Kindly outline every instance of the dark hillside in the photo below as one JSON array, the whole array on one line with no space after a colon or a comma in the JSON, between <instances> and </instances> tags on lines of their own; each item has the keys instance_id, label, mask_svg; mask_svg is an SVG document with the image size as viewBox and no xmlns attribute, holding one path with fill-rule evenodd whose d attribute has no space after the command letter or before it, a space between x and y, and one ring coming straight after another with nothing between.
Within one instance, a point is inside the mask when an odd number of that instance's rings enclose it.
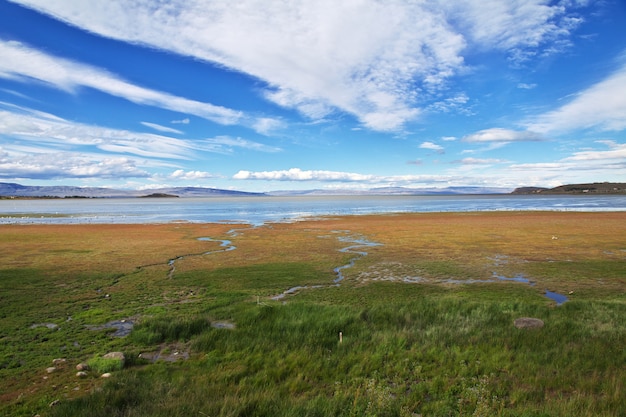
<instances>
[{"instance_id":1,"label":"dark hillside","mask_svg":"<svg viewBox=\"0 0 626 417\"><path fill-rule=\"evenodd\" d=\"M604 182L602 183L594 183L572 184L560 186L552 188L532 187L524 187L516 188L511 194L626 194L626 183L620 183Z\"/></svg>"}]
</instances>

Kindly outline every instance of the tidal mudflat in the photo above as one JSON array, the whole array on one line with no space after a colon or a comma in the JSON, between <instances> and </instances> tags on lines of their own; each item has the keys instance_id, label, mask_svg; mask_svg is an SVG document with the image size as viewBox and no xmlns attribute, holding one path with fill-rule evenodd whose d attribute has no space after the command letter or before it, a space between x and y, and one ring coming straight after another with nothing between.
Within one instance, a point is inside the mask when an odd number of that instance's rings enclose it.
<instances>
[{"instance_id":1,"label":"tidal mudflat","mask_svg":"<svg viewBox=\"0 0 626 417\"><path fill-rule=\"evenodd\" d=\"M0 415L41 416L302 415L385 415L618 416L626 407L624 392L626 369L626 212L471 212L345 216L259 226L203 223L64 225L0 225L0 328ZM125 361L108 364L105 354L122 352ZM545 296L549 293L567 297L563 304ZM542 323L542 327L516 326L515 322Z\"/></svg>"}]
</instances>

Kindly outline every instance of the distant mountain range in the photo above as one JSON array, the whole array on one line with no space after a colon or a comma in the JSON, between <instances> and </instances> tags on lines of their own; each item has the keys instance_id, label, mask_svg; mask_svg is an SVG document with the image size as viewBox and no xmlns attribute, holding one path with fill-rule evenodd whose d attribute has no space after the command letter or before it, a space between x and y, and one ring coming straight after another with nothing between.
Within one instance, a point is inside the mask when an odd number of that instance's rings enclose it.
<instances>
[{"instance_id":1,"label":"distant mountain range","mask_svg":"<svg viewBox=\"0 0 626 417\"><path fill-rule=\"evenodd\" d=\"M303 196L346 195L446 195L469 194L506 194L510 192L511 188L485 187L478 187L466 186L464 187L457 187L435 188L434 187L424 188L390 187L383 187L367 189L363 190L347 189L330 190L324 189L302 190L295 190L275 191L268 193L268 195L279 196Z\"/></svg>"},{"instance_id":2,"label":"distant mountain range","mask_svg":"<svg viewBox=\"0 0 626 417\"><path fill-rule=\"evenodd\" d=\"M261 196L266 194L260 193L254 193L199 187L178 187L162 188L146 190L123 190L108 188L63 186L28 186L12 183L0 183L0 196L5 197L46 198L122 198L145 197L212 197L235 196Z\"/></svg>"},{"instance_id":3,"label":"distant mountain range","mask_svg":"<svg viewBox=\"0 0 626 417\"><path fill-rule=\"evenodd\" d=\"M315 189L311 190L288 190L263 193L257 193L200 187L178 187L160 188L145 190L124 190L108 188L64 186L29 186L13 183L0 183L0 198L137 198L142 197L149 198L234 197L279 196L370 195L445 195L478 194L580 194L588 193L605 194L617 194L626 193L626 183L609 183L575 184L552 188L532 187L520 187L512 191L508 188L486 187L411 188L401 187L386 187L357 190L352 189L334 190Z\"/></svg>"}]
</instances>

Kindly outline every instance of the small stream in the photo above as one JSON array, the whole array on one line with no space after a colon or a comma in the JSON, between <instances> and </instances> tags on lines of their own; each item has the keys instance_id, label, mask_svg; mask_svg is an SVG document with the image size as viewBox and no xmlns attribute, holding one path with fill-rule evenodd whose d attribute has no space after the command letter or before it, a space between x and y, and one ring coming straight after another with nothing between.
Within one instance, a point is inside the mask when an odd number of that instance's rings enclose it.
<instances>
[{"instance_id":1,"label":"small stream","mask_svg":"<svg viewBox=\"0 0 626 417\"><path fill-rule=\"evenodd\" d=\"M196 254L192 254L182 255L171 259L167 262L170 269L168 273L168 278L172 278L175 271L175 263L187 257L194 256L203 256L212 254L216 253L225 252L231 251L236 249L236 245L235 247L230 240L215 239L208 237L201 237L196 240L211 242L220 242L220 249L204 252ZM235 229L233 229L226 233L234 235L237 233Z\"/></svg>"},{"instance_id":2,"label":"small stream","mask_svg":"<svg viewBox=\"0 0 626 417\"><path fill-rule=\"evenodd\" d=\"M201 237L196 240L212 242L220 242L220 249L194 254L189 254L170 259L167 263L169 265L170 269L168 273L168 278L172 278L175 271L176 270L175 265L176 262L190 256L201 256L230 251L237 249L230 240L220 239L215 239L208 237ZM134 319L123 319L121 320L115 320L102 325L87 325L86 327L91 330L115 329L115 332L110 335L113 337L124 337L131 333L134 326ZM233 228L227 234L235 235L238 232ZM151 264L137 268L137 270L150 266L161 265L159 264Z\"/></svg>"},{"instance_id":3,"label":"small stream","mask_svg":"<svg viewBox=\"0 0 626 417\"><path fill-rule=\"evenodd\" d=\"M340 249L339 252L346 253L350 253L358 255L350 259L349 263L335 268L334 271L337 275L337 277L334 281L334 283L340 283L344 278L342 270L353 267L356 261L361 258L368 255L368 252L362 251L356 249L379 246L383 244L369 241L363 238L356 238L347 236L349 237L340 237L338 240L342 242L350 243L354 244L347 247Z\"/></svg>"},{"instance_id":4,"label":"small stream","mask_svg":"<svg viewBox=\"0 0 626 417\"><path fill-rule=\"evenodd\" d=\"M353 267L356 261L361 258L368 255L368 251L356 250L366 247L380 246L382 244L369 241L364 238L357 238L352 236L338 237L339 241L352 244L339 250L338 252L355 254L355 256L349 260L348 264L337 267L333 270L337 277L333 280L334 286L338 286L344 278L342 270ZM326 287L323 285L317 285L313 286L296 286L288 289L282 293L270 298L273 300L280 300L290 295L294 295L302 290L309 289L322 288ZM339 232L338 231L334 233L349 233L349 231Z\"/></svg>"},{"instance_id":5,"label":"small stream","mask_svg":"<svg viewBox=\"0 0 626 417\"><path fill-rule=\"evenodd\" d=\"M339 241L351 244L350 245L340 249L339 252L355 254L347 264L336 267L334 270L336 277L333 282L335 286L340 285L340 282L344 280L343 270L353 267L356 261L368 255L368 252L361 249L383 245L379 243L370 241L362 237L346 236L337 238ZM487 283L501 281L509 281L527 284L535 287L535 283L521 273L509 278L493 271L491 279L479 279L467 280L449 279L444 281L445 283L458 284ZM270 298L273 300L281 300L290 295L294 295L303 290L315 288L322 288L325 286L319 285L314 286L297 286L290 288L282 293ZM544 296L556 302L558 307L569 300L566 296L545 289ZM496 256L494 260L497 267L507 262L506 257ZM404 279L405 282L422 282L422 279L417 279L412 281ZM351 233L348 231L335 231L335 233Z\"/></svg>"},{"instance_id":6,"label":"small stream","mask_svg":"<svg viewBox=\"0 0 626 417\"><path fill-rule=\"evenodd\" d=\"M343 271L354 266L358 260L368 255L364 249L383 245L379 243L370 241L362 237L348 236L337 237L338 241L350 244L338 250L339 252L353 254L348 263L332 269L337 276L333 281L333 286L339 286L344 279ZM171 259L167 263L170 268L167 278L172 278L175 271L175 262L191 256L202 256L235 250L236 248L230 240L201 237L197 240L211 242L220 242L219 249L193 254L184 255ZM493 271L491 279L479 280L463 280L453 279L445 280L444 283L460 284L484 283L502 281L509 281L523 283L535 286L534 282L520 274L510 278ZM134 319L115 320L100 326L86 326L91 330L116 329L112 337L124 337L132 331L134 324ZM303 290L328 287L328 285L303 285L290 288L270 299L277 301L296 294ZM545 289L544 296L556 302L558 307L569 300L567 296ZM507 262L505 257L498 256L494 258L495 266L499 266ZM45 326L49 328L55 328L56 324L48 323L40 323L30 327ZM233 229L226 233L235 236L241 231ZM411 281L403 280L407 282L422 282L422 278ZM333 231L339 233L349 234L349 231ZM158 264L140 266L138 270L145 267L157 265Z\"/></svg>"}]
</instances>

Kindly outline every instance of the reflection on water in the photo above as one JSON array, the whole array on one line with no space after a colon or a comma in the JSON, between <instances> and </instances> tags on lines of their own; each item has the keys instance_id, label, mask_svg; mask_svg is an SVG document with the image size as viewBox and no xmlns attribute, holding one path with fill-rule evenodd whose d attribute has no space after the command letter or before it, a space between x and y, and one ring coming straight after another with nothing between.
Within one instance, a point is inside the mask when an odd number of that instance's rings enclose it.
<instances>
[{"instance_id":1,"label":"reflection on water","mask_svg":"<svg viewBox=\"0 0 626 417\"><path fill-rule=\"evenodd\" d=\"M280 222L293 221L306 217L371 214L378 213L502 211L522 210L569 211L626 211L626 196L536 196L503 194L497 195L399 196L351 196L245 197L183 198L171 199L146 199L134 198L22 200L0 200L0 224L18 223L59 224L86 223L158 223L177 222L242 223L259 225L269 222Z\"/></svg>"}]
</instances>

